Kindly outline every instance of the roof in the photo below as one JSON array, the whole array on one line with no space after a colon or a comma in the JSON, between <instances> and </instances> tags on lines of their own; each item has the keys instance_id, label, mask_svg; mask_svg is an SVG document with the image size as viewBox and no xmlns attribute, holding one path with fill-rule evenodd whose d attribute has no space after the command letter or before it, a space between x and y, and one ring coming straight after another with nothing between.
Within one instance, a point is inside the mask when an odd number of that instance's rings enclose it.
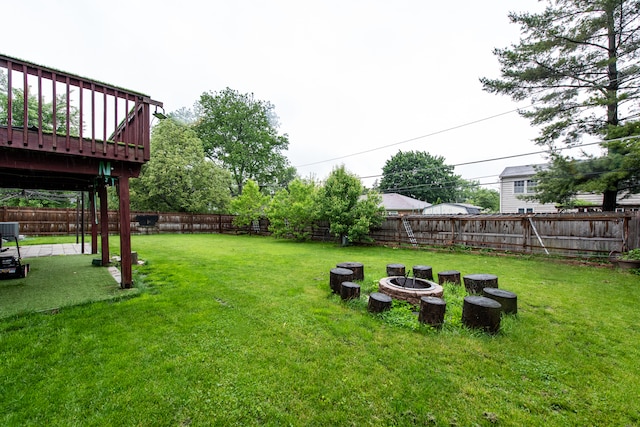
<instances>
[{"instance_id":1,"label":"roof","mask_svg":"<svg viewBox=\"0 0 640 427\"><path fill-rule=\"evenodd\" d=\"M432 210L436 211L440 208L448 206L460 208L470 214L480 214L483 208L474 205L463 203L442 203L440 204L430 206L428 210Z\"/></svg>"},{"instance_id":2,"label":"roof","mask_svg":"<svg viewBox=\"0 0 640 427\"><path fill-rule=\"evenodd\" d=\"M381 194L382 198L382 204L385 210L403 211L412 210L420 211L426 207L431 206L430 203L421 201L413 198L396 193L385 193Z\"/></svg>"},{"instance_id":3,"label":"roof","mask_svg":"<svg viewBox=\"0 0 640 427\"><path fill-rule=\"evenodd\" d=\"M548 169L549 164L537 164L535 165L526 165L506 167L503 171L499 176L500 179L510 177L519 177L532 176L536 174L540 169Z\"/></svg>"}]
</instances>

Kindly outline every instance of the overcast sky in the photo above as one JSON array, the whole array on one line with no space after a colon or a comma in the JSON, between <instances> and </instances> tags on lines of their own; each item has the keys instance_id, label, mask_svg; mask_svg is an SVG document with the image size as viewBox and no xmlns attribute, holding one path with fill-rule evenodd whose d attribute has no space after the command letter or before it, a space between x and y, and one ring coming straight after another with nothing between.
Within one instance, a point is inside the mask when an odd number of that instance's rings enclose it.
<instances>
[{"instance_id":1,"label":"overcast sky","mask_svg":"<svg viewBox=\"0 0 640 427\"><path fill-rule=\"evenodd\" d=\"M261 0L196 1L80 0L23 0L3 3L1 53L148 94L152 98L163 102L167 113L183 107L191 108L204 91L218 91L228 87L273 103L280 120L280 132L288 134L290 143L286 155L301 177L325 178L335 166L343 164L369 187L381 174L384 163L400 150L425 151L445 158L446 164L456 165L456 174L485 183L496 182L504 167L545 162L541 154L469 165L463 163L541 151L532 141L538 132L513 110L528 105L482 91L479 77L499 77L499 65L491 49L519 42L519 28L508 21L508 11L540 11L542 6L537 0L441 1L415 0Z\"/></svg>"}]
</instances>

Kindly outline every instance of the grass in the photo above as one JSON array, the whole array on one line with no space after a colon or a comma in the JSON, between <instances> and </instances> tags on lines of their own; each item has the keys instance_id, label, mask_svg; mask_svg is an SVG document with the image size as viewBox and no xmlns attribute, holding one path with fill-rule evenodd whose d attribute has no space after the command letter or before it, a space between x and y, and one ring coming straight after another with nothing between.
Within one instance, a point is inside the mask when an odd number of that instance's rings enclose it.
<instances>
[{"instance_id":1,"label":"grass","mask_svg":"<svg viewBox=\"0 0 640 427\"><path fill-rule=\"evenodd\" d=\"M136 293L138 289L128 290L121 290L118 284L106 269L93 267L92 260L94 256L88 255L80 256L60 256L22 259L23 264L30 264L29 273L25 279L0 280L0 318L3 318L36 311L57 311L63 307L108 299L120 298ZM56 277L54 282L51 277Z\"/></svg>"},{"instance_id":2,"label":"grass","mask_svg":"<svg viewBox=\"0 0 640 427\"><path fill-rule=\"evenodd\" d=\"M18 242L20 246L37 245L53 244L72 243L80 242L81 238L76 239L76 237L71 235L53 235L49 236L28 236ZM85 235L85 243L91 243L91 235ZM13 246L16 244L12 242L8 245Z\"/></svg>"},{"instance_id":3,"label":"grass","mask_svg":"<svg viewBox=\"0 0 640 427\"><path fill-rule=\"evenodd\" d=\"M375 247L340 247L321 243L301 244L261 237L208 235L133 236L133 248L148 265L136 267L136 281L146 288L137 298L64 308L54 315L32 314L0 320L0 424L5 425L361 425L559 426L572 425L639 425L640 412L636 403L640 352L639 276L606 268L566 264L535 258L421 251ZM373 315L366 312L366 297L346 304L329 291L329 272L338 262L357 261L366 265L362 291L371 291L389 263L432 265L434 272L455 269L464 274L489 273L498 275L500 287L518 294L520 314L503 318L501 333L491 336L460 327L455 300L460 300L459 288L448 290L447 324L440 332L418 323L410 309L400 304L389 314Z\"/></svg>"}]
</instances>

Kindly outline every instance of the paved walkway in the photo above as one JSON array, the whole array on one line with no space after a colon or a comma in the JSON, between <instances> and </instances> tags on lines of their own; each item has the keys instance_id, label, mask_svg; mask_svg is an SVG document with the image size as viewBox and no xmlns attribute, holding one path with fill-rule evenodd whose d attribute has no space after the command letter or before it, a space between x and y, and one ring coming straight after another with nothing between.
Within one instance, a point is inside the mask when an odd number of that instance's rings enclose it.
<instances>
[{"instance_id":1,"label":"paved walkway","mask_svg":"<svg viewBox=\"0 0 640 427\"><path fill-rule=\"evenodd\" d=\"M22 259L40 257L62 255L78 255L82 254L82 244L65 243L65 244L28 245L20 246L20 255ZM118 284L122 283L120 270L113 266L109 266L108 270ZM15 244L8 243L2 249L8 248L9 249L1 254L17 256L17 249ZM91 254L91 243L85 243L85 249L84 254ZM100 257L97 253L96 257Z\"/></svg>"},{"instance_id":2,"label":"paved walkway","mask_svg":"<svg viewBox=\"0 0 640 427\"><path fill-rule=\"evenodd\" d=\"M74 244L68 243L65 244L28 245L20 246L20 254L22 258L28 258L59 255L77 255L82 254L82 244ZM15 245L8 244L7 247L9 247L8 253L16 254L16 250ZM85 243L85 254L91 254L91 243Z\"/></svg>"}]
</instances>

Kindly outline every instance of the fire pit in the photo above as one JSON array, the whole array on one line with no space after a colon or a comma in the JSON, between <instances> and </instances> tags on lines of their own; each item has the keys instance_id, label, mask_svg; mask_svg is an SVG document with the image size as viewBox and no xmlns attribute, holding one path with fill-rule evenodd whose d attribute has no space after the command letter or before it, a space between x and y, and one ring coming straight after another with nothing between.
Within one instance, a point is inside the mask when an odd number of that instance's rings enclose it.
<instances>
[{"instance_id":1,"label":"fire pit","mask_svg":"<svg viewBox=\"0 0 640 427\"><path fill-rule=\"evenodd\" d=\"M443 287L433 282L425 279L404 277L405 276L392 276L383 278L379 282L379 291L393 298L407 301L412 304L416 305L420 305L420 298L424 296L438 297L442 297L443 293Z\"/></svg>"}]
</instances>

